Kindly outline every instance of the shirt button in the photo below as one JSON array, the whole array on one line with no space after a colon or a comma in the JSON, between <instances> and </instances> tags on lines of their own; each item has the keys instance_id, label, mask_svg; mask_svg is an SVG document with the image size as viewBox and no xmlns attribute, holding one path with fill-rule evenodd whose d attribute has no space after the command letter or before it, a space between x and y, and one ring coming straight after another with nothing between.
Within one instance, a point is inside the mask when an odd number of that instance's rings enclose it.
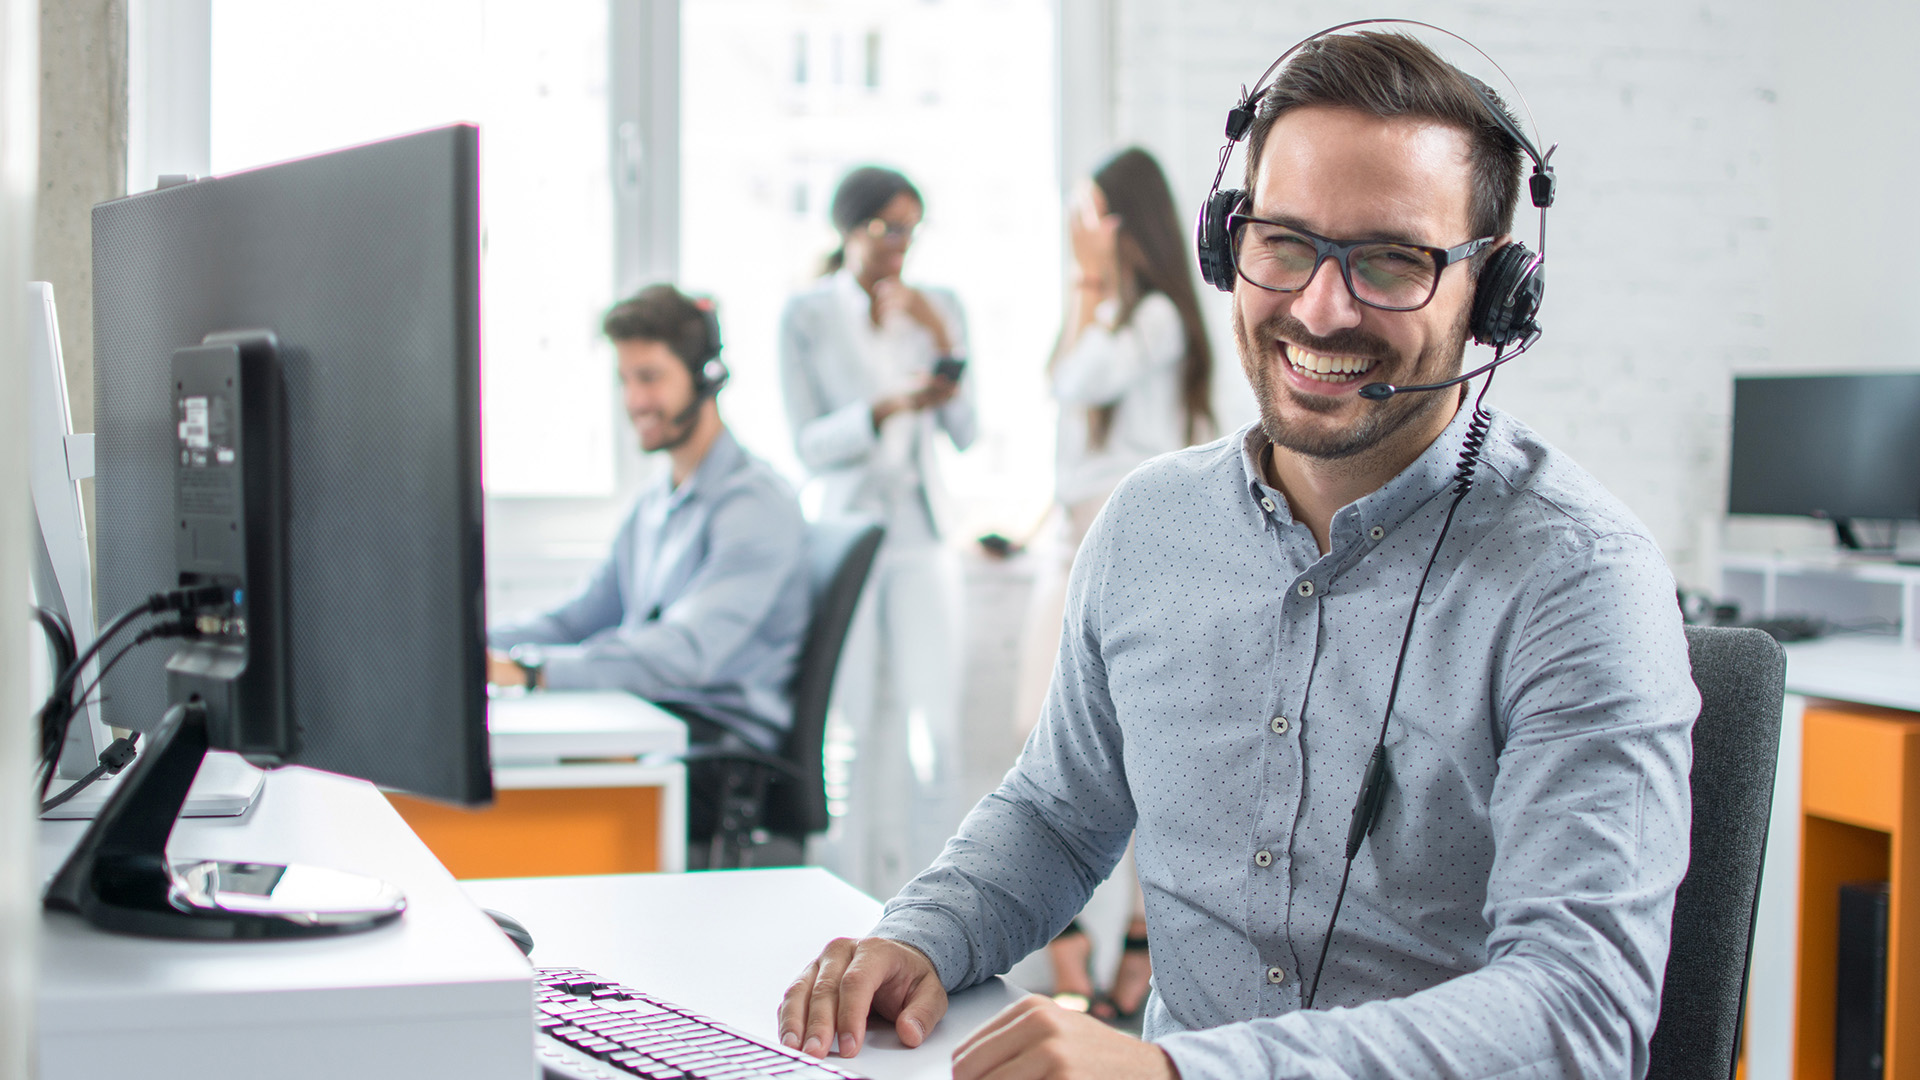
<instances>
[{"instance_id":1,"label":"shirt button","mask_svg":"<svg viewBox=\"0 0 1920 1080\"><path fill-rule=\"evenodd\" d=\"M1264 510L1270 513L1275 512L1275 504L1270 497L1263 497L1261 500L1261 505Z\"/></svg>"},{"instance_id":2,"label":"shirt button","mask_svg":"<svg viewBox=\"0 0 1920 1080\"><path fill-rule=\"evenodd\" d=\"M1297 585L1296 590L1298 594L1303 597L1310 597L1314 595L1315 591L1315 586L1313 582L1309 580L1303 580Z\"/></svg>"},{"instance_id":3,"label":"shirt button","mask_svg":"<svg viewBox=\"0 0 1920 1080\"><path fill-rule=\"evenodd\" d=\"M1271 720L1270 725L1272 731L1276 734L1284 734L1288 731L1290 724L1289 720L1283 716L1276 716Z\"/></svg>"},{"instance_id":4,"label":"shirt button","mask_svg":"<svg viewBox=\"0 0 1920 1080\"><path fill-rule=\"evenodd\" d=\"M1369 533L1370 538L1377 541L1383 538L1385 534L1385 529L1377 525L1370 528Z\"/></svg>"},{"instance_id":5,"label":"shirt button","mask_svg":"<svg viewBox=\"0 0 1920 1080\"><path fill-rule=\"evenodd\" d=\"M1267 981L1272 984L1282 984L1285 980L1286 974L1283 968L1276 966L1268 968L1266 972Z\"/></svg>"},{"instance_id":6,"label":"shirt button","mask_svg":"<svg viewBox=\"0 0 1920 1080\"><path fill-rule=\"evenodd\" d=\"M1256 865L1263 868L1270 866L1273 861L1272 853L1268 850L1263 849L1257 852L1254 858Z\"/></svg>"}]
</instances>

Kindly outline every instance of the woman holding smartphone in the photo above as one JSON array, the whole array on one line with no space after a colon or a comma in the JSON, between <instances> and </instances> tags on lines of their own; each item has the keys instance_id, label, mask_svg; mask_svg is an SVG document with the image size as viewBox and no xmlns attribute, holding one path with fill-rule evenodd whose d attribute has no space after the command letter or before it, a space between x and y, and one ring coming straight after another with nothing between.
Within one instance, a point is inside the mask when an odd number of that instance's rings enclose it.
<instances>
[{"instance_id":1,"label":"woman holding smartphone","mask_svg":"<svg viewBox=\"0 0 1920 1080\"><path fill-rule=\"evenodd\" d=\"M972 445L977 428L969 380L965 377L966 327L960 304L948 290L908 285L900 276L925 204L910 180L893 170L869 166L855 169L842 180L831 203L831 219L842 240L817 284L790 299L782 318L780 360L785 405L799 457L820 488L820 514L864 514L881 520L888 531L845 646L835 690L855 755L844 813L821 847L822 860L871 895L889 896L937 855L964 809L953 804L958 767L959 681L963 660L958 560L942 543L951 518L935 450L942 435L961 451Z\"/></svg>"}]
</instances>

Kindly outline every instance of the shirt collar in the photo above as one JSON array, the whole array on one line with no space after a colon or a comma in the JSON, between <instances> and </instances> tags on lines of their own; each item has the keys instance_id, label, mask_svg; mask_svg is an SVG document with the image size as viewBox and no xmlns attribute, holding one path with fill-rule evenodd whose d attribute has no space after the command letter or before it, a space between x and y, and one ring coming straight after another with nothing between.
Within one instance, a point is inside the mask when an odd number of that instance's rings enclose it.
<instances>
[{"instance_id":1,"label":"shirt collar","mask_svg":"<svg viewBox=\"0 0 1920 1080\"><path fill-rule=\"evenodd\" d=\"M1443 432L1410 464L1381 487L1335 512L1329 536L1334 551L1359 538L1381 539L1369 535L1376 526L1387 533L1398 527L1434 496L1452 487L1472 416L1472 407L1460 406ZM1241 431L1241 459L1248 496L1267 519L1283 526L1292 519L1283 493L1267 485L1261 462L1270 443L1258 421ZM1261 505L1263 499L1272 499L1276 507L1269 515Z\"/></svg>"},{"instance_id":2,"label":"shirt collar","mask_svg":"<svg viewBox=\"0 0 1920 1080\"><path fill-rule=\"evenodd\" d=\"M670 508L682 505L703 488L734 472L743 460L743 452L727 428L723 426L695 471L686 481L677 487L673 487L670 468L662 482L664 493Z\"/></svg>"}]
</instances>

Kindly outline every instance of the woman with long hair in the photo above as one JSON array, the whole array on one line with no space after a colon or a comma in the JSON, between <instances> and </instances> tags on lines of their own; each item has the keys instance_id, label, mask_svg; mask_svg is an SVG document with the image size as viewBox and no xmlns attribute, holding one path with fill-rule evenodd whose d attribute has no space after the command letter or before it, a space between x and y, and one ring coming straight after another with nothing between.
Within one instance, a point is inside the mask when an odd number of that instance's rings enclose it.
<instances>
[{"instance_id":1,"label":"woman with long hair","mask_svg":"<svg viewBox=\"0 0 1920 1080\"><path fill-rule=\"evenodd\" d=\"M1211 403L1212 359L1193 280L1191 248L1160 167L1149 153L1136 147L1119 151L1097 169L1068 212L1068 229L1075 270L1062 331L1047 370L1060 410L1056 450L1057 554L1038 573L1017 688L1017 722L1024 728L1036 723L1056 656L1071 558L1109 495L1124 476L1149 458L1215 437ZM1112 1021L1129 1022L1145 1002L1151 969L1142 901L1130 851L1109 881L1131 891L1132 908L1111 990L1096 995L1091 972L1092 942L1078 920L1050 947L1057 999Z\"/></svg>"},{"instance_id":2,"label":"woman with long hair","mask_svg":"<svg viewBox=\"0 0 1920 1080\"><path fill-rule=\"evenodd\" d=\"M800 460L820 486L820 514L862 514L879 519L888 530L845 646L835 686L837 710L854 755L844 811L821 845L820 860L872 895L889 896L937 855L965 808L955 805L963 638L958 561L942 543L950 519L936 451L941 433L960 451L971 445L977 431L969 379L965 378L966 328L959 302L948 290L907 285L900 275L925 203L912 183L897 171L869 166L849 172L836 191L829 213L842 245L829 257L819 283L790 299L782 318L779 357L786 410Z\"/></svg>"}]
</instances>

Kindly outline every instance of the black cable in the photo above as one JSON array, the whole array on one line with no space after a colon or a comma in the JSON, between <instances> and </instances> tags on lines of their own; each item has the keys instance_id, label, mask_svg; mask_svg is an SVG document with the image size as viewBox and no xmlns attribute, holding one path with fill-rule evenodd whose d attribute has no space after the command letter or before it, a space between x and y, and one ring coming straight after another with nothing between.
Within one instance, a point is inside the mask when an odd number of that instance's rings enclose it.
<instances>
[{"instance_id":1,"label":"black cable","mask_svg":"<svg viewBox=\"0 0 1920 1080\"><path fill-rule=\"evenodd\" d=\"M1403 633L1380 730L1352 813L1341 881L1304 1007L1312 1009L1345 894L1351 870L1360 846L1377 821L1376 815L1390 780L1385 741L1424 590L1461 502L1469 491L1492 420L1483 403L1492 380L1491 371L1476 398L1452 486L1454 495L1416 590ZM1501 359L1496 349L1496 363Z\"/></svg>"},{"instance_id":2,"label":"black cable","mask_svg":"<svg viewBox=\"0 0 1920 1080\"><path fill-rule=\"evenodd\" d=\"M43 798L56 769L74 714L79 710L74 700L74 687L84 668L110 640L141 618L169 611L186 614L196 609L228 602L234 594L227 585L205 585L178 589L149 595L145 600L117 616L107 624L85 650L81 651L56 678L54 687L40 713L43 745L36 789Z\"/></svg>"},{"instance_id":3,"label":"black cable","mask_svg":"<svg viewBox=\"0 0 1920 1080\"><path fill-rule=\"evenodd\" d=\"M116 775L134 759L140 732L134 731L127 736L116 740L102 752L97 766L58 794L43 801L40 807L40 813L45 814L70 800L102 777L108 775Z\"/></svg>"}]
</instances>

